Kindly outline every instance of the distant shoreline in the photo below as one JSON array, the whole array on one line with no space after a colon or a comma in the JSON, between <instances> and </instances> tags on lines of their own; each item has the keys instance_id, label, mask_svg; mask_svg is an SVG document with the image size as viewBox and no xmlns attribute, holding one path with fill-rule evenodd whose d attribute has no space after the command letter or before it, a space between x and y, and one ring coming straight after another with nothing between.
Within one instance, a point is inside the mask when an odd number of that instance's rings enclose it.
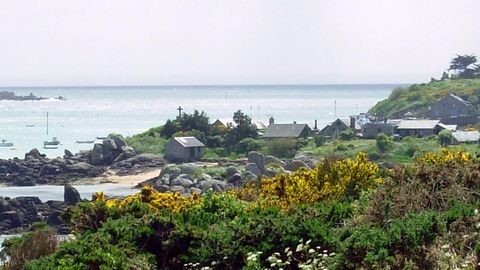
<instances>
[{"instance_id":1,"label":"distant shoreline","mask_svg":"<svg viewBox=\"0 0 480 270\"><path fill-rule=\"evenodd\" d=\"M314 84L181 84L177 85L173 84L157 85L70 85L72 86L64 85L43 85L37 86L33 85L25 86L18 85L14 86L0 86L0 90L5 89L34 89L57 88L68 88L72 89L91 88L129 88L133 87L148 88L201 88L210 87L214 88L231 87L235 88L238 87L290 87L294 86L309 87L322 87L329 86L327 87L364 86L391 86L395 87L400 86L407 86L415 83L410 83L336 83Z\"/></svg>"}]
</instances>

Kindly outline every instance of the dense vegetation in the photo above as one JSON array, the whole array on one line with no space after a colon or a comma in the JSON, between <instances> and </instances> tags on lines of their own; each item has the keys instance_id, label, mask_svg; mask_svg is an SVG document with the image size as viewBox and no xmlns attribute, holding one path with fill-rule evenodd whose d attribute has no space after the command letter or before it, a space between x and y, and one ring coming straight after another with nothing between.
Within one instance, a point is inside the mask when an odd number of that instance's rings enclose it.
<instances>
[{"instance_id":1,"label":"dense vegetation","mask_svg":"<svg viewBox=\"0 0 480 270\"><path fill-rule=\"evenodd\" d=\"M473 55L457 55L451 62L447 71L454 72L450 75L445 72L442 76L441 80L432 79L430 83L415 84L408 87L394 89L388 98L376 104L369 112L379 117L398 118L405 116L405 114L410 112L414 116L421 116L427 111L429 106L447 94L451 93L459 96L468 101L472 102L478 111L480 96L480 63L477 62L477 57Z\"/></svg>"},{"instance_id":2,"label":"dense vegetation","mask_svg":"<svg viewBox=\"0 0 480 270\"><path fill-rule=\"evenodd\" d=\"M382 134L379 135L377 139L329 140L323 141L317 146L314 139L308 141L307 145L300 149L301 153L311 155L318 158L351 158L356 156L360 152L364 152L369 159L378 163L399 164L413 163L415 159L429 152L438 152L445 147L455 151L458 150L469 152L476 156L480 154L480 148L478 144L469 144L451 145L451 133L442 133L437 136L433 136L421 138L413 137L407 137L396 140Z\"/></svg>"},{"instance_id":3,"label":"dense vegetation","mask_svg":"<svg viewBox=\"0 0 480 270\"><path fill-rule=\"evenodd\" d=\"M135 149L138 153L148 153L163 154L165 145L171 137L184 136L191 136L195 137L205 144L207 148L206 153L207 158L227 157L235 153L243 154L252 151L260 149L264 146L263 141L257 140L258 134L257 128L252 122L250 117L241 111L234 112L232 123L215 125L210 123L210 120L206 113L195 110L193 114L184 113L179 117L173 120L167 120L165 124L161 126L153 128L143 133L126 138L126 142Z\"/></svg>"},{"instance_id":4,"label":"dense vegetation","mask_svg":"<svg viewBox=\"0 0 480 270\"><path fill-rule=\"evenodd\" d=\"M95 202L84 202L68 210L64 215L76 232L76 240L62 243L55 252L27 262L23 269L323 269L475 269L479 261L480 245L478 240L480 172L480 161L463 152L453 152L446 149L438 153L429 153L417 159L413 164L386 170L367 160L362 153L353 159L325 160L314 169L303 169L292 174L263 179L259 182L252 182L243 188L220 194L210 193L202 197L195 195L185 197L178 194L163 194L146 187L138 194L121 199L108 199L99 193ZM6 245L5 255L13 254L23 247L17 245Z\"/></svg>"},{"instance_id":5,"label":"dense vegetation","mask_svg":"<svg viewBox=\"0 0 480 270\"><path fill-rule=\"evenodd\" d=\"M449 93L458 95L464 99L473 103L477 109L479 105L480 95L480 79L459 79L455 80L436 81L428 83L416 84L407 87L397 88L393 90L388 98L378 103L368 111L368 112L381 117L395 118L399 118L410 112L415 116L422 116L428 109L430 104L432 104Z\"/></svg>"}]
</instances>

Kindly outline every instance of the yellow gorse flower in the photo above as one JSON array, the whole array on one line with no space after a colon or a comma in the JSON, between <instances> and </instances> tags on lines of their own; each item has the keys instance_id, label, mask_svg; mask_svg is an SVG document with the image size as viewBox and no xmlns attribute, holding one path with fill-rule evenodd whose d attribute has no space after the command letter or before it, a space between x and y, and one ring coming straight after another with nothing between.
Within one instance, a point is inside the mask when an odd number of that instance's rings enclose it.
<instances>
[{"instance_id":1,"label":"yellow gorse flower","mask_svg":"<svg viewBox=\"0 0 480 270\"><path fill-rule=\"evenodd\" d=\"M200 201L200 196L194 192L191 196L184 196L177 192L173 193L167 193L159 192L150 186L144 186L140 192L126 197L121 200L115 199L106 199L104 194L101 192L96 193L96 202L104 202L108 208L115 207L122 209L126 207L135 203L144 203L148 204L151 210L155 212L164 209L168 209L174 212L180 212L182 209L189 208L196 204Z\"/></svg>"},{"instance_id":2,"label":"yellow gorse flower","mask_svg":"<svg viewBox=\"0 0 480 270\"><path fill-rule=\"evenodd\" d=\"M439 153L430 152L417 159L417 163L422 164L444 164L448 162L456 162L463 163L468 162L472 160L472 156L471 153L465 152L461 150L455 151L453 151L447 148L443 148L441 152Z\"/></svg>"},{"instance_id":3,"label":"yellow gorse flower","mask_svg":"<svg viewBox=\"0 0 480 270\"><path fill-rule=\"evenodd\" d=\"M269 178L262 179L260 185L256 191L253 185L247 186L236 191L237 196L242 199L249 198L258 198L258 203L263 207L276 206L286 209L293 205L306 204L311 204L318 201L358 195L361 191L371 189L384 180L378 175L379 169L378 164L368 161L364 153L359 153L355 159L347 159L330 162L326 161L313 169L302 169L290 175L284 174Z\"/></svg>"}]
</instances>

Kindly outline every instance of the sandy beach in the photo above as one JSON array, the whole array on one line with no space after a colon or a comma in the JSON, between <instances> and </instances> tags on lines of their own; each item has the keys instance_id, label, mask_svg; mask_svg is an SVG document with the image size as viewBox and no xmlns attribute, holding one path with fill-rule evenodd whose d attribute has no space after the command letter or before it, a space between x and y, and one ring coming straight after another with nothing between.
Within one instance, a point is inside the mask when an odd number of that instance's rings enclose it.
<instances>
[{"instance_id":1,"label":"sandy beach","mask_svg":"<svg viewBox=\"0 0 480 270\"><path fill-rule=\"evenodd\" d=\"M153 168L141 173L134 175L119 176L114 172L110 170L106 172L101 176L92 178L83 178L75 180L71 185L92 185L106 183L114 183L124 185L136 186L139 183L150 179L155 177L159 175L161 169L153 169Z\"/></svg>"}]
</instances>

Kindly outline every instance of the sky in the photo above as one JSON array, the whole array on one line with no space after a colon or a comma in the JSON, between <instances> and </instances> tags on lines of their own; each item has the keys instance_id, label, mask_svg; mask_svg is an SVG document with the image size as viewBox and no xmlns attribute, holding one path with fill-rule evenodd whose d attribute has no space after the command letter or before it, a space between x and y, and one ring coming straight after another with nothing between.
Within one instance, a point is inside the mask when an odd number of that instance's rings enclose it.
<instances>
[{"instance_id":1,"label":"sky","mask_svg":"<svg viewBox=\"0 0 480 270\"><path fill-rule=\"evenodd\" d=\"M480 54L480 0L319 0L315 1L301 0L170 0L0 0L0 86L56 86L113 85L198 85L233 84L325 84L348 83L408 83L429 81L431 77L439 77L455 54Z\"/></svg>"}]
</instances>

